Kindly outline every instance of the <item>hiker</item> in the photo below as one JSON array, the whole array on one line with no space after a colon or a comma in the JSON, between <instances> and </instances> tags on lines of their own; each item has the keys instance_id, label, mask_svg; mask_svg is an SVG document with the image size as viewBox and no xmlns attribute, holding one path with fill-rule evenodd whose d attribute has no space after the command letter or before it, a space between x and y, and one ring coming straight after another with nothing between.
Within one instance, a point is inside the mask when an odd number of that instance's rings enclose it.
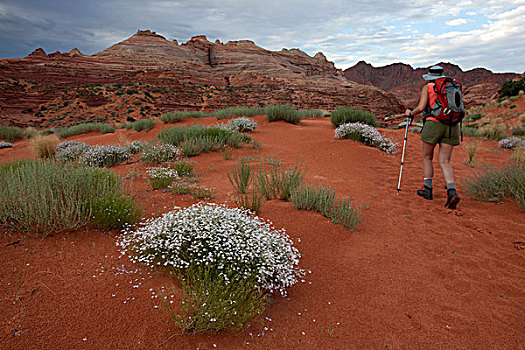
<instances>
[{"instance_id":1,"label":"hiker","mask_svg":"<svg viewBox=\"0 0 525 350\"><path fill-rule=\"evenodd\" d=\"M459 145L459 124L464 113L464 107L461 98L461 85L450 78L443 76L444 70L441 66L434 66L422 77L429 82L422 88L419 102L416 108L406 110L405 115L411 119L416 115L422 112L424 113L423 121L424 125L421 133L423 160L424 184L423 189L418 189L417 194L427 200L433 200L433 186L432 181L434 173L433 163L434 149L439 143L439 164L446 182L447 196L445 207L455 210L460 198L456 190L454 173L450 161L454 146ZM441 107L446 104L445 108L450 106L449 88L446 92L444 87L450 83L455 84L456 102L451 104L457 104L459 109L452 109L443 108L444 114ZM445 99L443 102L443 97L438 101L440 90ZM461 109L462 113L456 112ZM459 88L459 99L457 96Z\"/></svg>"}]
</instances>

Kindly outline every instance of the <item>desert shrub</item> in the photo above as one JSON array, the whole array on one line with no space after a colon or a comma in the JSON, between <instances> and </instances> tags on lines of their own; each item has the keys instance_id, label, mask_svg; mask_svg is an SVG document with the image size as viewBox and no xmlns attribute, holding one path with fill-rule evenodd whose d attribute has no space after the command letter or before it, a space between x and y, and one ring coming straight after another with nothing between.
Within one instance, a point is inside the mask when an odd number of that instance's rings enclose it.
<instances>
[{"instance_id":1,"label":"desert shrub","mask_svg":"<svg viewBox=\"0 0 525 350\"><path fill-rule=\"evenodd\" d=\"M223 109L217 110L211 115L217 118L218 120L223 119L227 119L231 118L235 116L250 116L261 115L265 114L265 109L260 107L253 107L240 106L236 107L230 107Z\"/></svg>"},{"instance_id":2,"label":"desert shrub","mask_svg":"<svg viewBox=\"0 0 525 350\"><path fill-rule=\"evenodd\" d=\"M243 159L239 159L237 165L229 171L227 173L228 178L230 182L236 191L240 194L246 194L246 192L253 179L252 176L252 171L251 166L249 162Z\"/></svg>"},{"instance_id":3,"label":"desert shrub","mask_svg":"<svg viewBox=\"0 0 525 350\"><path fill-rule=\"evenodd\" d=\"M189 194L199 199L212 199L215 193L215 190L210 189L200 186L193 182L182 181L180 182L173 182L168 188L169 192L176 194Z\"/></svg>"},{"instance_id":4,"label":"desert shrub","mask_svg":"<svg viewBox=\"0 0 525 350\"><path fill-rule=\"evenodd\" d=\"M464 136L473 137L477 137L479 136L478 129L474 127L466 126L462 126L461 129L461 131Z\"/></svg>"},{"instance_id":5,"label":"desert shrub","mask_svg":"<svg viewBox=\"0 0 525 350\"><path fill-rule=\"evenodd\" d=\"M84 143L76 141L64 141L59 144L56 148L56 160L59 162L73 162L78 161L79 158L90 146Z\"/></svg>"},{"instance_id":6,"label":"desert shrub","mask_svg":"<svg viewBox=\"0 0 525 350\"><path fill-rule=\"evenodd\" d=\"M8 126L0 124L0 140L3 140L7 142L11 143L23 138L24 134L23 130L17 127L12 126Z\"/></svg>"},{"instance_id":7,"label":"desert shrub","mask_svg":"<svg viewBox=\"0 0 525 350\"><path fill-rule=\"evenodd\" d=\"M163 143L179 146L183 147L185 156L194 156L204 152L219 150L227 145L236 148L240 147L242 143L246 143L252 141L249 135L231 131L216 127L208 127L200 125L191 125L193 126L174 127L160 131L156 137Z\"/></svg>"},{"instance_id":8,"label":"desert shrub","mask_svg":"<svg viewBox=\"0 0 525 350\"><path fill-rule=\"evenodd\" d=\"M128 152L132 154L136 154L141 152L147 147L148 143L143 141L135 140L124 146L127 148Z\"/></svg>"},{"instance_id":9,"label":"desert shrub","mask_svg":"<svg viewBox=\"0 0 525 350\"><path fill-rule=\"evenodd\" d=\"M500 140L507 137L506 136L507 130L506 126L502 123L495 122L491 122L491 123L481 126L478 130L478 135L485 138L492 140Z\"/></svg>"},{"instance_id":10,"label":"desert shrub","mask_svg":"<svg viewBox=\"0 0 525 350\"><path fill-rule=\"evenodd\" d=\"M266 199L274 199L289 200L292 191L303 183L305 169L301 163L297 163L293 168L284 166L281 162L274 162L270 164L259 163L258 171L255 175L254 184L255 190L259 193Z\"/></svg>"},{"instance_id":11,"label":"desert shrub","mask_svg":"<svg viewBox=\"0 0 525 350\"><path fill-rule=\"evenodd\" d=\"M259 213L262 207L264 199L263 195L256 190L251 191L246 193L238 193L235 200L236 205L242 208L248 209L255 213Z\"/></svg>"},{"instance_id":12,"label":"desert shrub","mask_svg":"<svg viewBox=\"0 0 525 350\"><path fill-rule=\"evenodd\" d=\"M154 167L152 168L147 168L146 171L147 172L149 181L153 189L155 190L163 188L167 188L175 181L179 179L179 175L176 170L175 170L170 167Z\"/></svg>"},{"instance_id":13,"label":"desert shrub","mask_svg":"<svg viewBox=\"0 0 525 350\"><path fill-rule=\"evenodd\" d=\"M486 115L483 113L474 113L472 114L467 114L467 116L465 118L464 122L476 121L484 117Z\"/></svg>"},{"instance_id":14,"label":"desert shrub","mask_svg":"<svg viewBox=\"0 0 525 350\"><path fill-rule=\"evenodd\" d=\"M299 252L293 245L285 230L275 230L268 221L250 215L249 211L237 208L228 208L223 205L199 203L183 209L177 209L155 219L151 219L135 230L125 230L119 241L120 248L130 252L132 261L143 263L153 268L163 267L179 271L189 279L183 286L185 293L184 303L175 319L184 329L194 332L214 330L218 331L225 328L240 328L264 307L265 293L277 290L286 296L286 288L296 284L301 273L297 266L300 258Z\"/></svg>"},{"instance_id":15,"label":"desert shrub","mask_svg":"<svg viewBox=\"0 0 525 350\"><path fill-rule=\"evenodd\" d=\"M182 159L183 151L181 147L177 147L173 145L169 144L163 144L151 143L145 147L140 155L139 160L149 164L162 163L174 160L178 160Z\"/></svg>"},{"instance_id":16,"label":"desert shrub","mask_svg":"<svg viewBox=\"0 0 525 350\"><path fill-rule=\"evenodd\" d=\"M350 198L338 198L335 191L329 187L309 185L302 185L293 190L291 197L291 201L295 208L302 210L309 210L317 212L328 218L333 222L351 230L355 229L362 219L361 208L352 205Z\"/></svg>"},{"instance_id":17,"label":"desert shrub","mask_svg":"<svg viewBox=\"0 0 525 350\"><path fill-rule=\"evenodd\" d=\"M194 111L173 111L171 112L165 113L161 115L161 121L166 124L179 122L185 119L192 118L190 117L200 118L204 118L209 116L205 113Z\"/></svg>"},{"instance_id":18,"label":"desert shrub","mask_svg":"<svg viewBox=\"0 0 525 350\"><path fill-rule=\"evenodd\" d=\"M525 127L523 124L522 126L518 126L513 128L512 131L512 135L515 136L525 136Z\"/></svg>"},{"instance_id":19,"label":"desert shrub","mask_svg":"<svg viewBox=\"0 0 525 350\"><path fill-rule=\"evenodd\" d=\"M511 161L515 162L519 164L525 164L525 148L521 147L514 150L511 156Z\"/></svg>"},{"instance_id":20,"label":"desert shrub","mask_svg":"<svg viewBox=\"0 0 525 350\"><path fill-rule=\"evenodd\" d=\"M466 151L468 156L468 160L463 163L468 166L475 166L476 164L476 153L478 145L476 141L472 142L464 143L463 146L464 150Z\"/></svg>"},{"instance_id":21,"label":"desert shrub","mask_svg":"<svg viewBox=\"0 0 525 350\"><path fill-rule=\"evenodd\" d=\"M194 165L188 161L182 160L177 161L177 162L170 164L170 167L176 171L180 176L193 176Z\"/></svg>"},{"instance_id":22,"label":"desert shrub","mask_svg":"<svg viewBox=\"0 0 525 350\"><path fill-rule=\"evenodd\" d=\"M276 121L280 121L280 120L294 124L298 124L301 120L301 116L295 107L291 105L274 105L266 107L265 112L268 121L271 122Z\"/></svg>"},{"instance_id":23,"label":"desert shrub","mask_svg":"<svg viewBox=\"0 0 525 350\"><path fill-rule=\"evenodd\" d=\"M54 135L41 136L37 134L37 136L34 136L30 141L30 147L35 154L40 158L54 158L56 153L56 148L59 142L58 138Z\"/></svg>"},{"instance_id":24,"label":"desert shrub","mask_svg":"<svg viewBox=\"0 0 525 350\"><path fill-rule=\"evenodd\" d=\"M519 95L520 90L525 90L525 78L521 78L521 79L514 81L507 81L502 84L500 89L498 92L501 98L502 97L508 97L515 96Z\"/></svg>"},{"instance_id":25,"label":"desert shrub","mask_svg":"<svg viewBox=\"0 0 525 350\"><path fill-rule=\"evenodd\" d=\"M525 140L523 140L517 137L509 137L511 138L506 138L499 141L498 145L503 148L510 149L514 149L520 147L525 147Z\"/></svg>"},{"instance_id":26,"label":"desert shrub","mask_svg":"<svg viewBox=\"0 0 525 350\"><path fill-rule=\"evenodd\" d=\"M111 133L115 132L115 128L107 124L89 123L87 124L81 124L73 126L67 128L63 128L56 130L59 139L63 139L72 136L90 132L94 131L98 131L102 134Z\"/></svg>"},{"instance_id":27,"label":"desert shrub","mask_svg":"<svg viewBox=\"0 0 525 350\"><path fill-rule=\"evenodd\" d=\"M395 142L381 135L378 130L371 126L360 122L355 123L350 123L342 124L335 129L335 138L344 138L351 139L362 142L366 145L377 148L389 154L393 154L397 151Z\"/></svg>"},{"instance_id":28,"label":"desert shrub","mask_svg":"<svg viewBox=\"0 0 525 350\"><path fill-rule=\"evenodd\" d=\"M237 132L248 131L254 131L257 126L257 122L252 119L244 117L240 117L240 118L233 119L228 122L229 123L223 124L219 124L218 127L224 128L228 130Z\"/></svg>"},{"instance_id":29,"label":"desert shrub","mask_svg":"<svg viewBox=\"0 0 525 350\"><path fill-rule=\"evenodd\" d=\"M33 127L26 127L24 130L24 136L29 139L33 138L38 135L40 134L39 130Z\"/></svg>"},{"instance_id":30,"label":"desert shrub","mask_svg":"<svg viewBox=\"0 0 525 350\"><path fill-rule=\"evenodd\" d=\"M138 132L143 130L150 131L154 126L154 121L150 119L143 119L141 120L140 120L133 122L133 127L132 125L133 130L137 131Z\"/></svg>"},{"instance_id":31,"label":"desert shrub","mask_svg":"<svg viewBox=\"0 0 525 350\"><path fill-rule=\"evenodd\" d=\"M323 112L319 110L315 109L300 109L298 112L301 119L310 118L322 117L323 116Z\"/></svg>"},{"instance_id":32,"label":"desert shrub","mask_svg":"<svg viewBox=\"0 0 525 350\"><path fill-rule=\"evenodd\" d=\"M338 107L332 112L331 117L331 121L334 126L337 127L343 124L350 123L360 122L366 124L376 127L380 124L373 113L365 111L351 107L344 107Z\"/></svg>"},{"instance_id":33,"label":"desert shrub","mask_svg":"<svg viewBox=\"0 0 525 350\"><path fill-rule=\"evenodd\" d=\"M6 142L0 141L0 149L5 148L9 148L13 147L13 144L9 142Z\"/></svg>"},{"instance_id":34,"label":"desert shrub","mask_svg":"<svg viewBox=\"0 0 525 350\"><path fill-rule=\"evenodd\" d=\"M35 234L45 234L72 229L89 224L96 227L113 228L121 228L124 223L134 224L140 220L142 212L124 191L121 178L109 170L58 163L47 160L27 160L2 164L0 168L0 225ZM103 212L111 213L110 218Z\"/></svg>"},{"instance_id":35,"label":"desert shrub","mask_svg":"<svg viewBox=\"0 0 525 350\"><path fill-rule=\"evenodd\" d=\"M465 187L467 192L472 198L484 201L495 202L499 202L505 197L509 196L515 201L522 211L525 211L525 163L521 162L513 162L500 168L493 167L485 165L480 170L469 176L465 183Z\"/></svg>"},{"instance_id":36,"label":"desert shrub","mask_svg":"<svg viewBox=\"0 0 525 350\"><path fill-rule=\"evenodd\" d=\"M100 146L96 145L85 148L82 154L78 157L78 162L86 166L107 167L118 165L127 160L131 157L131 153L127 149L126 147L121 147L112 145L108 145Z\"/></svg>"}]
</instances>

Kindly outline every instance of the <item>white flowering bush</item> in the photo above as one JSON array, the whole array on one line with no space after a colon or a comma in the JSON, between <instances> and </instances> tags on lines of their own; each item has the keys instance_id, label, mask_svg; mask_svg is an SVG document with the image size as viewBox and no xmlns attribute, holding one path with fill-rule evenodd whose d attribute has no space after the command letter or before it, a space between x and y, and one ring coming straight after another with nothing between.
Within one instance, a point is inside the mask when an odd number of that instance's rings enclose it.
<instances>
[{"instance_id":1,"label":"white flowering bush","mask_svg":"<svg viewBox=\"0 0 525 350\"><path fill-rule=\"evenodd\" d=\"M161 188L166 188L170 186L173 182L180 179L178 172L174 169L170 167L153 167L145 169L147 174L151 185L154 190Z\"/></svg>"},{"instance_id":2,"label":"white flowering bush","mask_svg":"<svg viewBox=\"0 0 525 350\"><path fill-rule=\"evenodd\" d=\"M168 162L168 161L177 160L175 161L181 160L183 156L183 152L182 148L169 144L162 143L160 144L151 144L145 147L142 152L139 160L150 164Z\"/></svg>"},{"instance_id":3,"label":"white flowering bush","mask_svg":"<svg viewBox=\"0 0 525 350\"><path fill-rule=\"evenodd\" d=\"M388 154L395 154L397 150L396 144L392 140L381 135L377 129L367 124L359 122L354 123L348 123L338 126L335 131L335 138L349 138L363 143L366 145L378 148Z\"/></svg>"},{"instance_id":4,"label":"white flowering bush","mask_svg":"<svg viewBox=\"0 0 525 350\"><path fill-rule=\"evenodd\" d=\"M8 148L13 147L13 144L9 142L2 142L4 141L0 142L0 149L4 148Z\"/></svg>"},{"instance_id":5,"label":"white flowering bush","mask_svg":"<svg viewBox=\"0 0 525 350\"><path fill-rule=\"evenodd\" d=\"M137 141L133 141L126 146L128 150L131 154L136 154L141 152L141 151L147 147L147 142L136 140Z\"/></svg>"},{"instance_id":6,"label":"white flowering bush","mask_svg":"<svg viewBox=\"0 0 525 350\"><path fill-rule=\"evenodd\" d=\"M90 146L84 143L76 141L65 141L58 144L56 148L56 153L55 157L57 161L62 162L71 162L78 161L79 158Z\"/></svg>"},{"instance_id":7,"label":"white flowering bush","mask_svg":"<svg viewBox=\"0 0 525 350\"><path fill-rule=\"evenodd\" d=\"M233 119L228 122L229 123L224 124L220 124L219 127L225 129L232 131L238 132L245 131L254 131L257 126L257 122L252 119L244 117L240 117L240 118Z\"/></svg>"},{"instance_id":8,"label":"white flowering bush","mask_svg":"<svg viewBox=\"0 0 525 350\"><path fill-rule=\"evenodd\" d=\"M209 203L199 203L186 208L173 210L158 218L149 220L134 231L124 231L118 243L123 250L131 252L132 261L143 263L151 267L168 267L183 271L191 266L212 266L227 286L231 272L248 278L253 276L257 287L269 291L278 290L285 296L286 288L295 284L301 272L297 267L301 255L284 229L278 230L274 229L271 224L257 217L251 216L247 210Z\"/></svg>"},{"instance_id":9,"label":"white flowering bush","mask_svg":"<svg viewBox=\"0 0 525 350\"><path fill-rule=\"evenodd\" d=\"M525 140L523 140L517 137L509 137L511 138L506 138L499 141L499 147L505 148L507 149L511 149L511 150L516 148L521 147L525 148Z\"/></svg>"},{"instance_id":10,"label":"white flowering bush","mask_svg":"<svg viewBox=\"0 0 525 350\"><path fill-rule=\"evenodd\" d=\"M91 146L85 149L83 153L79 156L78 161L80 164L88 166L98 166L96 167L117 165L127 160L131 157L131 153L127 149L126 147L120 147L112 145L106 145L104 146Z\"/></svg>"}]
</instances>

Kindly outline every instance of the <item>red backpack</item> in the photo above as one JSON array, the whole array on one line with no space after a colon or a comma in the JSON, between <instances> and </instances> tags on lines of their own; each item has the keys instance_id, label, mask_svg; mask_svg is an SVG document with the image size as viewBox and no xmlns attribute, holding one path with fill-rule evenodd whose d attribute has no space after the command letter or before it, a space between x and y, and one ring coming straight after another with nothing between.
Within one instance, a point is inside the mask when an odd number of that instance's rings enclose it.
<instances>
[{"instance_id":1,"label":"red backpack","mask_svg":"<svg viewBox=\"0 0 525 350\"><path fill-rule=\"evenodd\" d=\"M443 123L450 126L455 125L461 122L465 114L465 110L462 98L462 87L460 83L449 77L436 79L434 83L433 91L429 91L429 103L425 112L425 116L428 117L432 116Z\"/></svg>"}]
</instances>

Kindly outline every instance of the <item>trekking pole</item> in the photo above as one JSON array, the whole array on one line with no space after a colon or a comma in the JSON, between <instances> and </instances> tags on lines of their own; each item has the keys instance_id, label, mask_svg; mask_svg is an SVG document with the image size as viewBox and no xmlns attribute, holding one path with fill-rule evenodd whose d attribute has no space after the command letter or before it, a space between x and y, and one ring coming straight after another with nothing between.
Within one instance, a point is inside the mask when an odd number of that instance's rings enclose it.
<instances>
[{"instance_id":1,"label":"trekking pole","mask_svg":"<svg viewBox=\"0 0 525 350\"><path fill-rule=\"evenodd\" d=\"M408 117L407 115L407 120L406 124L404 140L402 157L398 184L397 191L398 191L397 194L399 194L401 182L402 173L404 162L405 151L407 139L409 122L410 118L410 114Z\"/></svg>"}]
</instances>

